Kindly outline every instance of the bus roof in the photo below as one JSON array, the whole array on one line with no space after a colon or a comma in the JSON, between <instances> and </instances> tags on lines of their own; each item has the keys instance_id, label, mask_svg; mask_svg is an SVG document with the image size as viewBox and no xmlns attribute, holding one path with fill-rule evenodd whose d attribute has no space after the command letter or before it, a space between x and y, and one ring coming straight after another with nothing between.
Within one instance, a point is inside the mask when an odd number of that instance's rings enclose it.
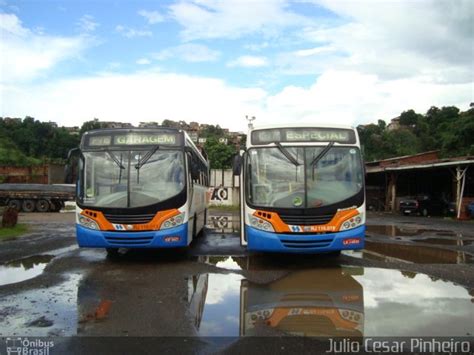
<instances>
[{"instance_id":1,"label":"bus roof","mask_svg":"<svg viewBox=\"0 0 474 355\"><path fill-rule=\"evenodd\" d=\"M350 125L327 124L325 123L289 123L285 124L268 124L264 125L254 126L251 130L267 129L276 128L327 128L350 129L355 129L355 127Z\"/></svg>"}]
</instances>

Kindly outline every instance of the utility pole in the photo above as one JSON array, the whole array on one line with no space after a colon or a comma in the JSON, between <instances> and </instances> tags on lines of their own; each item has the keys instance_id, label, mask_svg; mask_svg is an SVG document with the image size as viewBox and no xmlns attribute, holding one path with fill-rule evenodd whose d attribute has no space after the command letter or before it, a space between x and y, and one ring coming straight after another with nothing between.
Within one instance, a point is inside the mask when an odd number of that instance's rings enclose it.
<instances>
[{"instance_id":1,"label":"utility pole","mask_svg":"<svg viewBox=\"0 0 474 355\"><path fill-rule=\"evenodd\" d=\"M249 130L253 129L253 122L256 118L257 117L253 116L249 118L249 117L247 114L245 117L248 122L248 126Z\"/></svg>"}]
</instances>

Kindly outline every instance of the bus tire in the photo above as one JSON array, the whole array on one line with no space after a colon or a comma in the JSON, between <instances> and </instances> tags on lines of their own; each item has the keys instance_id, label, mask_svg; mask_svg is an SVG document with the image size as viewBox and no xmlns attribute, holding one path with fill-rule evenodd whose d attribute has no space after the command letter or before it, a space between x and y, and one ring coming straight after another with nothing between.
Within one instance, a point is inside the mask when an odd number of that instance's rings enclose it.
<instances>
[{"instance_id":1,"label":"bus tire","mask_svg":"<svg viewBox=\"0 0 474 355\"><path fill-rule=\"evenodd\" d=\"M8 207L13 208L14 208L18 211L22 210L21 209L21 201L19 200L13 199L15 200L10 200L8 203Z\"/></svg>"},{"instance_id":2,"label":"bus tire","mask_svg":"<svg viewBox=\"0 0 474 355\"><path fill-rule=\"evenodd\" d=\"M36 202L36 210L39 212L48 212L50 209L50 205L48 201L44 199L41 199Z\"/></svg>"},{"instance_id":3,"label":"bus tire","mask_svg":"<svg viewBox=\"0 0 474 355\"><path fill-rule=\"evenodd\" d=\"M193 220L193 228L192 237L193 239L197 237L197 216L195 213Z\"/></svg>"},{"instance_id":4,"label":"bus tire","mask_svg":"<svg viewBox=\"0 0 474 355\"><path fill-rule=\"evenodd\" d=\"M22 204L22 210L25 212L33 212L35 209L35 202L32 200L26 199L28 200L24 200Z\"/></svg>"},{"instance_id":5,"label":"bus tire","mask_svg":"<svg viewBox=\"0 0 474 355\"><path fill-rule=\"evenodd\" d=\"M119 248L106 248L107 256L107 257L114 258L115 258L119 257L120 253L119 252Z\"/></svg>"}]
</instances>

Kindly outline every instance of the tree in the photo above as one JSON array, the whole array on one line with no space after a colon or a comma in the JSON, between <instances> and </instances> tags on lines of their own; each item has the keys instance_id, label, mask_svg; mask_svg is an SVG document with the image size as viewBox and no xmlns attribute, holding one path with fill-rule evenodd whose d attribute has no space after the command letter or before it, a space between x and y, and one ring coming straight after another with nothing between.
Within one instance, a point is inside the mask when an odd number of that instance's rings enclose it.
<instances>
[{"instance_id":1,"label":"tree","mask_svg":"<svg viewBox=\"0 0 474 355\"><path fill-rule=\"evenodd\" d=\"M400 116L400 121L399 121L401 126L405 126L412 127L416 126L417 123L421 115L416 113L413 109L410 109L410 110L402 112Z\"/></svg>"},{"instance_id":2,"label":"tree","mask_svg":"<svg viewBox=\"0 0 474 355\"><path fill-rule=\"evenodd\" d=\"M93 120L84 122L80 130L80 136L81 136L87 131L101 128L101 124L99 120L96 118Z\"/></svg>"},{"instance_id":3,"label":"tree","mask_svg":"<svg viewBox=\"0 0 474 355\"><path fill-rule=\"evenodd\" d=\"M232 157L236 154L236 150L234 146L219 143L217 138L213 137L209 137L206 141L205 146L204 146L210 162L213 169L220 169L231 168Z\"/></svg>"}]
</instances>

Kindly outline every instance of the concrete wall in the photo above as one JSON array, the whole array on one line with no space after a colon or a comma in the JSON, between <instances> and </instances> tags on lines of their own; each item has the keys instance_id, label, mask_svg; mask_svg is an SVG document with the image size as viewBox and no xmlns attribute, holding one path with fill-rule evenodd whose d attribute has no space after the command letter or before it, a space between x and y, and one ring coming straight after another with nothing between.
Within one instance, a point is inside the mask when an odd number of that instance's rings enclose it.
<instances>
[{"instance_id":1,"label":"concrete wall","mask_svg":"<svg viewBox=\"0 0 474 355\"><path fill-rule=\"evenodd\" d=\"M235 177L232 173L232 169L212 169L210 176L210 187L208 191L209 197L209 201L211 206L239 206L239 176Z\"/></svg>"}]
</instances>

